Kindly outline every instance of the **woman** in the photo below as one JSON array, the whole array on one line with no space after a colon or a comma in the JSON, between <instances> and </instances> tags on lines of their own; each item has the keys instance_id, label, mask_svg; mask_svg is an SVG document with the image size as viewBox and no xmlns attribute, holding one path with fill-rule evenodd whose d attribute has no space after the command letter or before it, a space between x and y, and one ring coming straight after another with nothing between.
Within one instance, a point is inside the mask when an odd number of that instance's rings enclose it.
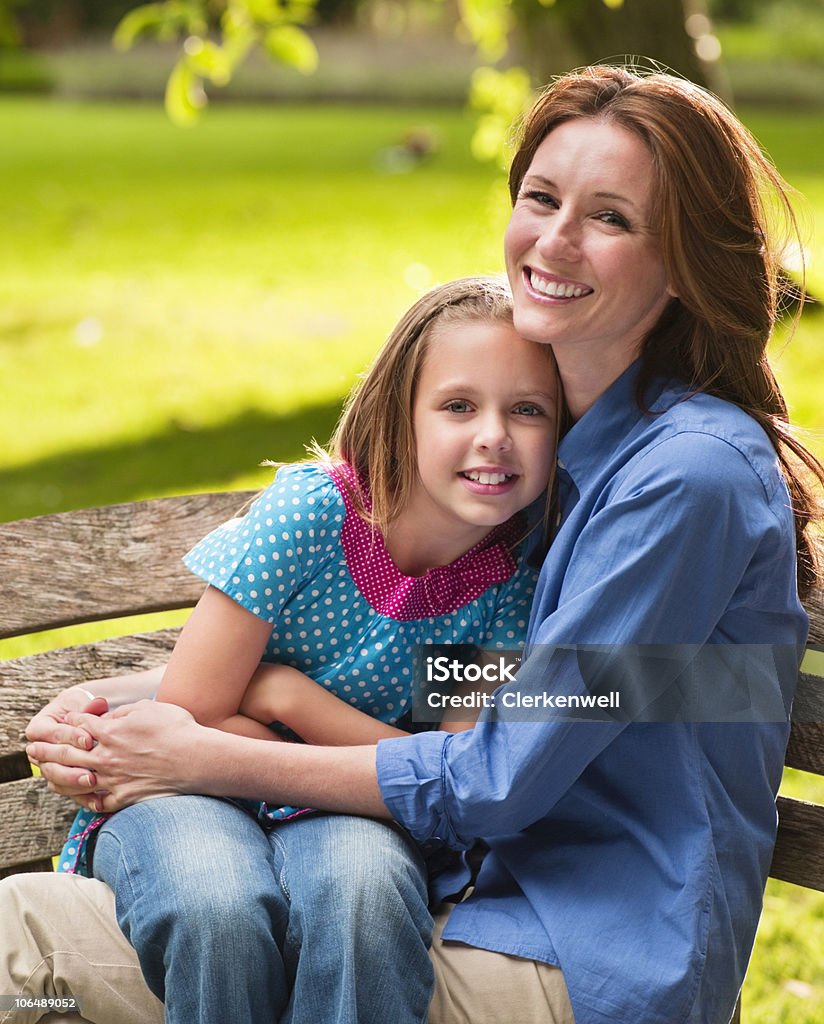
<instances>
[{"instance_id":1,"label":"woman","mask_svg":"<svg viewBox=\"0 0 824 1024\"><path fill-rule=\"evenodd\" d=\"M437 978L429 1020L573 1020L580 1024L716 1024L730 1017L751 950L775 831L775 799L788 732L786 714L808 625L797 595L816 578L806 529L815 509L798 462L824 480L824 471L787 432L784 404L764 355L777 312L779 277L775 246L759 194L765 183L785 201L781 181L733 114L696 86L671 77L600 67L559 79L528 116L510 177L514 207L504 246L519 334L554 347L570 419L559 449L559 522L537 589L528 637L532 647L516 679L499 696L585 696L605 682L632 700L631 721L608 715L586 721L543 714L524 724L489 709L472 732L424 734L357 748L292 747L206 732L181 710L141 703L100 721L82 714L69 723L99 740L95 750L71 752L71 769L59 749L37 741L30 750L54 785L90 806L112 809L148 798L185 793L252 796L397 821L421 844L435 839L463 851L482 838L486 852L470 896L439 916L432 956ZM745 670L753 691L736 704L734 691ZM471 879L466 868L447 879L452 892Z\"/></svg>"}]
</instances>

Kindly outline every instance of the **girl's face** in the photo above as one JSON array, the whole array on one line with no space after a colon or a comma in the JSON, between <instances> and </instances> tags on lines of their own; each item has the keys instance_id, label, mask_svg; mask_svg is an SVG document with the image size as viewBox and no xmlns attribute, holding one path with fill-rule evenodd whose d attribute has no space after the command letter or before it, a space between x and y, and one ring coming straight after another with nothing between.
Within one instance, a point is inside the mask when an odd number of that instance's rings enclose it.
<instances>
[{"instance_id":1,"label":"girl's face","mask_svg":"<svg viewBox=\"0 0 824 1024\"><path fill-rule=\"evenodd\" d=\"M637 357L644 335L654 326L672 296L657 240L650 223L655 176L652 155L638 136L608 121L582 117L559 125L541 142L522 183L505 236L506 263L515 305L515 325L524 338L553 345L563 377L569 365L585 366L615 378Z\"/></svg>"},{"instance_id":2,"label":"girl's face","mask_svg":"<svg viewBox=\"0 0 824 1024\"><path fill-rule=\"evenodd\" d=\"M434 327L419 378L412 412L418 475L408 512L435 534L470 546L545 491L554 455L557 390L557 376L546 351L520 337L509 323L482 321Z\"/></svg>"}]
</instances>

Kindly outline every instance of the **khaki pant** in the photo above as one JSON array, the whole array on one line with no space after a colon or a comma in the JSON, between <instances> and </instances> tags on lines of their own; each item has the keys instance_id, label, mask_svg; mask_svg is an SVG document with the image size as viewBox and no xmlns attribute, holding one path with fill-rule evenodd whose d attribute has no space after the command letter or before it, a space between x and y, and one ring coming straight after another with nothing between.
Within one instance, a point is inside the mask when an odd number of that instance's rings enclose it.
<instances>
[{"instance_id":1,"label":"khaki pant","mask_svg":"<svg viewBox=\"0 0 824 1024\"><path fill-rule=\"evenodd\" d=\"M145 985L135 954L116 923L112 893L102 882L73 876L44 874L14 875L0 882L0 991L1 995L41 998L77 997L82 1015L49 1013L42 1009L0 1010L0 1024L81 1024L163 1024L163 1006ZM441 933L453 905L444 903L436 912L432 956L437 981L428 1024L575 1024L561 970L544 964L441 940Z\"/></svg>"},{"instance_id":2,"label":"khaki pant","mask_svg":"<svg viewBox=\"0 0 824 1024\"><path fill-rule=\"evenodd\" d=\"M453 904L442 904L436 911L431 957L435 970L435 988L429 1011L428 1024L575 1024L563 975L559 968L535 961L476 948L458 942L444 941L441 936L453 908Z\"/></svg>"}]
</instances>

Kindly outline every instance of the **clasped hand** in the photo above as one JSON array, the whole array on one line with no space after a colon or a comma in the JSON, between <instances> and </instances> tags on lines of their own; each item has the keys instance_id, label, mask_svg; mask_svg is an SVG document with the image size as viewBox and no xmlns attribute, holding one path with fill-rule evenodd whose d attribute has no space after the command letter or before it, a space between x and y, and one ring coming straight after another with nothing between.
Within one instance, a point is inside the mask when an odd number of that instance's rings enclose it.
<instances>
[{"instance_id":1,"label":"clasped hand","mask_svg":"<svg viewBox=\"0 0 824 1024\"><path fill-rule=\"evenodd\" d=\"M105 699L97 698L90 704L86 697L78 703L77 692L68 691L34 717L25 732L30 742L26 749L29 759L38 766L50 789L93 811L110 812L143 800L188 792L185 771L199 727L189 712L175 705L143 700L109 712Z\"/></svg>"}]
</instances>

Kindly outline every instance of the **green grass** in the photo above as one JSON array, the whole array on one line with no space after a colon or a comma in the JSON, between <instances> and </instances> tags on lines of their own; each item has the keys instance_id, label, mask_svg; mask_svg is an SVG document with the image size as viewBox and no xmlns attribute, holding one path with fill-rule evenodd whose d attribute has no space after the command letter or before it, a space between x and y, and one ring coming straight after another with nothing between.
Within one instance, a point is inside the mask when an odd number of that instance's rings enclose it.
<instances>
[{"instance_id":1,"label":"green grass","mask_svg":"<svg viewBox=\"0 0 824 1024\"><path fill-rule=\"evenodd\" d=\"M0 374L0 520L170 493L258 486L269 476L256 465L262 458L293 459L312 436L327 438L344 392L378 347L397 316L427 284L465 273L501 270L500 241L507 211L502 182L492 169L475 164L467 153L472 123L458 111L325 107L213 107L196 130L173 129L157 106L60 104L43 99L0 99ZM744 997L747 1024L817 1024L824 1015L824 897L772 882ZM808 196L810 285L824 298L824 133L821 119L811 114L744 112L746 119L791 182ZM813 446L824 455L821 391L824 314L806 314L791 345L775 344L776 363L796 419L815 432ZM440 139L437 153L413 173L395 174L389 152L409 128L424 124ZM99 626L42 637L38 649L120 630ZM786 785L797 795L824 797L816 786L792 772ZM33 650L29 640L0 643L0 658Z\"/></svg>"},{"instance_id":2,"label":"green grass","mask_svg":"<svg viewBox=\"0 0 824 1024\"><path fill-rule=\"evenodd\" d=\"M135 106L64 106L36 100L0 100L0 177L0 377L11 386L0 411L0 519L169 492L236 486L263 479L254 467L263 457L292 458L313 434L326 438L342 395L421 285L474 270L500 269L500 236L505 210L502 192L496 188L498 214L490 216L494 172L473 163L466 150L472 125L458 113L388 109L351 112L340 108L215 108L195 131L169 126L160 108ZM390 173L388 152L411 126L429 125L441 141L438 155L412 175Z\"/></svg>"},{"instance_id":3,"label":"green grass","mask_svg":"<svg viewBox=\"0 0 824 1024\"><path fill-rule=\"evenodd\" d=\"M717 22L715 28L722 47L724 66L738 102L748 101L772 106L821 108L824 97L824 7L815 1L800 3L795 0L761 1L753 21L746 22Z\"/></svg>"},{"instance_id":4,"label":"green grass","mask_svg":"<svg viewBox=\"0 0 824 1024\"><path fill-rule=\"evenodd\" d=\"M799 3L792 0L776 0L772 3L762 4L754 19L748 22L722 22L716 25L726 58L768 62L778 59L787 64L794 63L800 66L824 66L824 11L819 3Z\"/></svg>"},{"instance_id":5,"label":"green grass","mask_svg":"<svg viewBox=\"0 0 824 1024\"><path fill-rule=\"evenodd\" d=\"M253 485L265 478L255 467L262 458L293 458L312 435L327 437L343 393L421 286L467 272L500 269L500 236L506 213L504 190L494 171L473 162L466 149L472 123L458 111L323 107L215 107L195 130L175 129L156 106L60 104L38 99L0 99L0 177L0 372L7 395L0 407L0 519L174 492ZM824 212L824 141L815 116L752 116L749 121L793 182L811 197L811 221ZM778 364L798 419L814 430L824 428L816 384L823 322L809 315ZM412 174L391 174L388 152L410 127L428 125L440 141L436 155ZM824 245L820 231L810 247L812 289L824 296Z\"/></svg>"}]
</instances>

